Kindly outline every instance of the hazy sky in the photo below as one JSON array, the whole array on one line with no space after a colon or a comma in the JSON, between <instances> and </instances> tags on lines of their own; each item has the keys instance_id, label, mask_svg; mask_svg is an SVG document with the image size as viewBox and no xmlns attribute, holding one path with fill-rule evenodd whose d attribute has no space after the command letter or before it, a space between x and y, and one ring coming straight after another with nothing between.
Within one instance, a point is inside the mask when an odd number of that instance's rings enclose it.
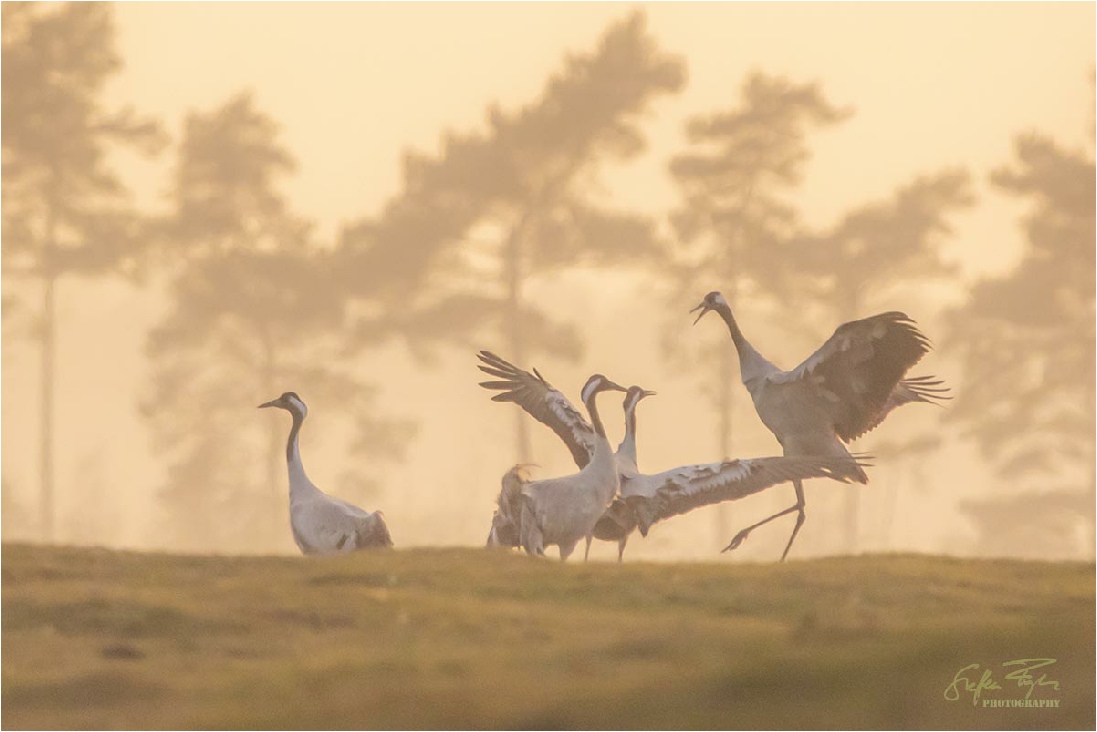
<instances>
[{"instance_id":1,"label":"hazy sky","mask_svg":"<svg viewBox=\"0 0 1097 732\"><path fill-rule=\"evenodd\" d=\"M683 94L658 101L648 129L652 153L614 181L613 194L620 201L663 210L673 198L664 162L680 148L682 123L690 115L735 105L744 75L755 68L801 81L819 80L831 100L855 109L852 119L811 139L813 156L799 201L810 218L825 223L847 207L888 193L914 176L948 165L964 165L979 175L1008 159L1014 134L1036 128L1063 140L1083 142L1093 104L1087 76L1094 62L1094 5L1090 3L758 3L127 3L117 6L119 48L128 64L111 88L113 96L165 119L175 131L187 110L209 110L243 88L254 89L259 105L282 124L285 143L300 161L299 175L290 185L295 204L331 232L343 221L371 213L398 189L404 150L436 151L442 130L477 128L491 102L510 107L533 99L567 52L587 52L609 23L642 6L663 48L686 56L690 80ZM986 236L975 237L955 254L966 262L979 258L980 240L1013 238L1011 222L984 222Z\"/></svg>"},{"instance_id":2,"label":"hazy sky","mask_svg":"<svg viewBox=\"0 0 1097 732\"><path fill-rule=\"evenodd\" d=\"M402 156L407 149L434 152L443 131L477 129L492 102L509 109L534 99L568 52L588 52L609 23L641 6L662 49L684 55L690 76L683 94L657 100L646 126L651 149L641 160L606 175L607 199L660 216L675 203L665 163L682 145L681 127L688 116L736 105L742 80L752 69L820 83L830 101L854 108L853 118L808 140L813 154L797 201L810 223L825 225L851 207L890 195L896 187L947 166L965 166L973 175L981 204L957 219L957 234L945 249L970 275L1007 268L1020 245L1017 205L988 189L986 174L1011 159L1014 136L1036 129L1070 146L1088 145L1094 105L1089 77L1095 58L1094 3L754 3L124 3L116 6L118 48L126 65L107 90L109 99L163 119L174 137L187 111L210 111L244 88L281 125L282 141L299 162L298 174L286 185L293 207L330 235L345 221L375 213L399 188ZM60 493L70 492L90 475L128 496L128 542L144 535L142 506L148 502L158 469L134 412L135 399L144 387L143 330L156 319L157 298L117 286L62 283L57 469ZM496 413L483 447L456 453L448 442L464 408L496 409L474 388L475 370L462 362L461 377L474 385L455 398L452 373L426 374L409 398L389 390L386 403L425 422L401 481L417 485L446 478L482 482L488 495L483 526L456 535L481 537L490 517L490 495L505 467L491 453L491 440L506 440L512 415ZM25 492L36 478L35 354L7 347L4 358L3 447L6 474ZM650 401L651 446L649 470L719 457L695 454L705 425L675 430L675 422L697 420L680 402L695 391L644 383L662 395ZM928 535L912 529L902 545L922 549L964 528L947 490L930 502L934 529ZM165 190L168 156L155 165L121 161L141 203L156 206ZM572 395L599 358L611 359L621 343L613 337L593 342L583 362L551 379ZM584 295L580 277L573 312L597 311L583 332L610 327L629 307ZM389 522L404 521L416 543L429 543L428 522L448 509L435 505L426 513L407 504ZM634 379L666 379L651 343L636 348ZM955 474L958 496L981 468L968 456ZM747 447L776 452L772 439L762 430ZM440 420L431 416L439 399L452 405L452 415ZM899 415L910 424L934 428L929 416ZM379 356L379 373L394 370L400 359ZM550 457L547 469L567 467L566 455ZM326 470L310 466L310 474L321 484Z\"/></svg>"}]
</instances>

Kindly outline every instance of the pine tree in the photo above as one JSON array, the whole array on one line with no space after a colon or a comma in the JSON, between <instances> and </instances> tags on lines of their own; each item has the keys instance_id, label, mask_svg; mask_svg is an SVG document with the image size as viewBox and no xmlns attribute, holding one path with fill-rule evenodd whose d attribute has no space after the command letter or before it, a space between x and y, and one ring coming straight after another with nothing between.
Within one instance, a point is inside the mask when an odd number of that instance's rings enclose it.
<instances>
[{"instance_id":1,"label":"pine tree","mask_svg":"<svg viewBox=\"0 0 1097 732\"><path fill-rule=\"evenodd\" d=\"M553 319L547 309L528 303L523 294L530 279L585 265L640 263L660 252L654 220L596 203L597 173L607 162L628 160L643 152L642 116L657 96L678 91L685 81L683 60L662 52L646 30L643 15L636 13L607 29L594 52L568 57L562 70L549 79L540 98L515 111L488 109L486 131L445 135L439 157L409 154L404 165L404 189L377 218L348 229L341 252L352 292L399 301L399 323L418 349L447 340L467 347L502 339L507 359L526 365L536 352L574 359L581 349L581 336L573 325ZM527 419L516 409L517 459L531 460Z\"/></svg>"},{"instance_id":2,"label":"pine tree","mask_svg":"<svg viewBox=\"0 0 1097 732\"><path fill-rule=\"evenodd\" d=\"M379 459L398 459L410 426L374 415L375 388L360 381L353 361L344 354L344 297L333 282L336 264L313 237L309 222L290 211L279 185L295 168L290 154L278 143L276 122L257 109L251 96L243 93L211 113L188 116L171 191L172 215L159 227L166 260L177 267L170 286L171 309L150 335L147 348L154 374L142 408L153 429L159 450L169 459L167 481L161 492L166 515L166 540L174 546L237 551L289 547L284 448L286 424L255 411L256 404L295 390L324 418L328 435L339 421L374 438L359 447ZM363 480L349 500L363 500L376 487Z\"/></svg>"},{"instance_id":3,"label":"pine tree","mask_svg":"<svg viewBox=\"0 0 1097 732\"><path fill-rule=\"evenodd\" d=\"M57 288L65 276L99 276L135 273L144 242L142 220L135 214L122 181L108 165L108 151L117 146L129 146L152 155L164 144L158 125L137 116L131 109L107 110L100 99L105 84L123 65L115 50L111 5L104 3L4 3L2 7L2 150L3 270L5 279L37 282L41 287L41 300L37 309L41 400L39 534L45 542L55 539L54 435L55 356L59 325L56 312Z\"/></svg>"},{"instance_id":4,"label":"pine tree","mask_svg":"<svg viewBox=\"0 0 1097 732\"><path fill-rule=\"evenodd\" d=\"M1017 267L1005 275L986 278L975 284L966 303L949 315L948 346L961 352L965 371L950 417L975 439L985 456L995 463L1002 486L996 486L992 497L969 501L965 507L979 531L978 547L983 551L1046 556L1093 551L1095 484L1094 380L1095 326L1095 169L1092 149L1069 149L1042 135L1031 133L1017 137L1014 162L993 172L991 182L1001 190L1028 202L1029 212L1024 221L1025 249ZM1077 532L1080 528L1089 533L1083 541Z\"/></svg>"}]
</instances>

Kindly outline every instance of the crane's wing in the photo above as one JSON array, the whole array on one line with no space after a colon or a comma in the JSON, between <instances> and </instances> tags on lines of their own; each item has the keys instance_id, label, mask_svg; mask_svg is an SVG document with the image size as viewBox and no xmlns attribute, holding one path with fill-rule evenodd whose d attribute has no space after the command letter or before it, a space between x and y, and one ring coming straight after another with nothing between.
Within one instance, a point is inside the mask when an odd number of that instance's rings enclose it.
<instances>
[{"instance_id":1,"label":"crane's wing","mask_svg":"<svg viewBox=\"0 0 1097 732\"><path fill-rule=\"evenodd\" d=\"M392 548L394 544L382 512L377 511L364 518L360 518L356 520L355 545L357 549L374 548Z\"/></svg>"},{"instance_id":2,"label":"crane's wing","mask_svg":"<svg viewBox=\"0 0 1097 732\"><path fill-rule=\"evenodd\" d=\"M520 545L521 523L521 498L522 488L530 479L526 465L519 464L511 468L503 477L501 483L501 490L496 500L497 508L493 515L487 543L489 547L501 546L516 547Z\"/></svg>"},{"instance_id":3,"label":"crane's wing","mask_svg":"<svg viewBox=\"0 0 1097 732\"><path fill-rule=\"evenodd\" d=\"M793 456L727 460L720 463L686 466L665 472L666 477L646 510L638 509L637 514L644 532L652 523L705 506L742 498L784 482L824 477L848 483L849 477L866 464L867 456ZM637 506L643 506L644 501L638 501Z\"/></svg>"},{"instance_id":4,"label":"crane's wing","mask_svg":"<svg viewBox=\"0 0 1097 732\"><path fill-rule=\"evenodd\" d=\"M628 535L638 524L635 512L622 498L615 498L598 520L592 530L592 535L599 540L608 541L618 541Z\"/></svg>"},{"instance_id":5,"label":"crane's wing","mask_svg":"<svg viewBox=\"0 0 1097 732\"><path fill-rule=\"evenodd\" d=\"M791 371L774 374L768 377L774 383L802 382L811 386L830 407L838 436L847 442L877 425L891 409L904 402L896 402L889 408L889 400L907 371L930 350L930 342L917 328L913 320L903 313L892 311L841 325L825 343L800 365Z\"/></svg>"},{"instance_id":6,"label":"crane's wing","mask_svg":"<svg viewBox=\"0 0 1097 732\"><path fill-rule=\"evenodd\" d=\"M477 355L481 362L478 369L502 380L481 382L480 386L501 392L492 397L493 401L516 403L535 419L552 429L563 441L570 451L580 470L590 462L595 448L595 432L589 423L561 392L548 383L536 370L532 373L520 369L489 351L482 351Z\"/></svg>"},{"instance_id":7,"label":"crane's wing","mask_svg":"<svg viewBox=\"0 0 1097 732\"><path fill-rule=\"evenodd\" d=\"M884 405L869 422L865 424L860 432L854 435L849 439L856 439L878 426L892 410L907 403L922 402L940 405L941 400L948 400L953 398L948 394L949 388L943 385L943 381L928 375L901 380L892 391Z\"/></svg>"},{"instance_id":8,"label":"crane's wing","mask_svg":"<svg viewBox=\"0 0 1097 732\"><path fill-rule=\"evenodd\" d=\"M361 548L392 547L393 543L381 511L369 513L345 501L325 494L310 502L308 511L291 521L294 538L306 554L326 554L346 552Z\"/></svg>"},{"instance_id":9,"label":"crane's wing","mask_svg":"<svg viewBox=\"0 0 1097 732\"><path fill-rule=\"evenodd\" d=\"M333 496L328 496L333 504L349 518L349 527L352 533L348 536L347 541L353 543L354 548L388 548L394 545L382 511L368 512L353 504Z\"/></svg>"}]
</instances>

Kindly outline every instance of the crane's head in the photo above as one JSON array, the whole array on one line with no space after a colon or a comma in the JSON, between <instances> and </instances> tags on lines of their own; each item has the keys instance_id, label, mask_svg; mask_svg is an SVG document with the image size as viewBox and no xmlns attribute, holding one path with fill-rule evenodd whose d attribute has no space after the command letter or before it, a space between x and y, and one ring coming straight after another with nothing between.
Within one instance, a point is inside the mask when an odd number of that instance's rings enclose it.
<instances>
[{"instance_id":1,"label":"crane's head","mask_svg":"<svg viewBox=\"0 0 1097 732\"><path fill-rule=\"evenodd\" d=\"M634 385L629 388L624 399L623 407L626 412L635 409L636 405L643 399L647 397L656 395L657 392L646 390L641 387Z\"/></svg>"},{"instance_id":2,"label":"crane's head","mask_svg":"<svg viewBox=\"0 0 1097 732\"><path fill-rule=\"evenodd\" d=\"M285 392L278 398L259 405L259 408L277 407L298 415L303 419L307 414L308 410L306 405L296 393L292 392Z\"/></svg>"},{"instance_id":3,"label":"crane's head","mask_svg":"<svg viewBox=\"0 0 1097 732\"><path fill-rule=\"evenodd\" d=\"M727 307L727 303L722 294L718 291L713 291L708 293L700 304L689 311L691 313L700 311L694 323L695 325L707 312L721 306Z\"/></svg>"},{"instance_id":4,"label":"crane's head","mask_svg":"<svg viewBox=\"0 0 1097 732\"><path fill-rule=\"evenodd\" d=\"M596 394L604 391L613 390L623 392L627 391L625 388L610 380L602 374L594 374L588 380L584 386L581 393L581 399L585 403Z\"/></svg>"}]
</instances>

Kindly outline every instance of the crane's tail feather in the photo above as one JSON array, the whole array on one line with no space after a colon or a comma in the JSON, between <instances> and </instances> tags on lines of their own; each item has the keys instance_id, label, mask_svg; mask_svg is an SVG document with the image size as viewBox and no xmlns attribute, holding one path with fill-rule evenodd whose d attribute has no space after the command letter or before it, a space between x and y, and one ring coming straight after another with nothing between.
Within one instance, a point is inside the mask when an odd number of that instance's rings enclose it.
<instances>
[{"instance_id":1,"label":"crane's tail feather","mask_svg":"<svg viewBox=\"0 0 1097 732\"><path fill-rule=\"evenodd\" d=\"M916 401L940 405L941 401L953 399L950 388L944 385L943 380L931 375L915 377L902 379L902 384L908 389L913 397L910 401Z\"/></svg>"},{"instance_id":2,"label":"crane's tail feather","mask_svg":"<svg viewBox=\"0 0 1097 732\"><path fill-rule=\"evenodd\" d=\"M355 544L357 549L392 548L394 544L382 511L376 511L372 516L358 527L355 537Z\"/></svg>"}]
</instances>

